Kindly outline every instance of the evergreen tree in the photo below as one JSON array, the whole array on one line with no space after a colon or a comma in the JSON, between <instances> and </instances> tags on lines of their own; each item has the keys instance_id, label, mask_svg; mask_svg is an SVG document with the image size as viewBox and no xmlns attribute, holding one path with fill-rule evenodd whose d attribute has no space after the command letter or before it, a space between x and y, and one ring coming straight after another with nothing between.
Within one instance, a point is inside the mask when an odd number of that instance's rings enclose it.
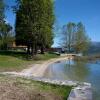
<instances>
[{"instance_id":1,"label":"evergreen tree","mask_svg":"<svg viewBox=\"0 0 100 100\"><path fill-rule=\"evenodd\" d=\"M53 37L52 28L54 21L53 6L53 2L50 0L29 0L31 1L23 0L18 0L19 5L16 11L16 41L17 45L26 45L29 47L27 48L32 48L32 53L36 53L37 51L37 47L40 47L42 52L43 54L44 52L44 48L46 47L50 47L52 43ZM31 46L30 44L31 42ZM29 49L28 50L29 52ZM33 51L34 49L34 52Z\"/></svg>"},{"instance_id":2,"label":"evergreen tree","mask_svg":"<svg viewBox=\"0 0 100 100\"><path fill-rule=\"evenodd\" d=\"M4 13L5 8L4 1L3 0L0 0L0 34L2 29L2 28L4 24L4 16L5 18Z\"/></svg>"}]
</instances>

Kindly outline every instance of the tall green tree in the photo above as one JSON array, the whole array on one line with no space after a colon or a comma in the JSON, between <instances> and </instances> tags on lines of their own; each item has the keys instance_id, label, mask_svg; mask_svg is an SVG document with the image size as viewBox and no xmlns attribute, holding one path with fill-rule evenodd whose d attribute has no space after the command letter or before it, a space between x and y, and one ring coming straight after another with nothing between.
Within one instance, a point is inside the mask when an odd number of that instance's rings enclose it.
<instances>
[{"instance_id":1,"label":"tall green tree","mask_svg":"<svg viewBox=\"0 0 100 100\"><path fill-rule=\"evenodd\" d=\"M45 1L41 0L40 0L42 5L41 4L41 8L39 9L43 9L41 11L41 15L40 20L41 26L39 38L41 39L38 39L42 41L40 41L41 45L41 53L43 53L44 48L48 48L51 47L52 43L53 45L53 36L54 38L53 30L53 26L55 18L54 16L53 5L54 2L50 1L52 0L43 0Z\"/></svg>"},{"instance_id":2,"label":"tall green tree","mask_svg":"<svg viewBox=\"0 0 100 100\"><path fill-rule=\"evenodd\" d=\"M50 47L52 43L53 37L52 27L54 22L53 4L54 3L50 0L29 0L31 1L23 0L18 0L19 5L17 10L16 11L16 42L19 46L20 44L23 45L27 45L28 49L28 52L30 48L32 49L32 53L37 52L37 47L40 47L41 48L41 52L44 53L44 48L46 47Z\"/></svg>"},{"instance_id":3,"label":"tall green tree","mask_svg":"<svg viewBox=\"0 0 100 100\"><path fill-rule=\"evenodd\" d=\"M1 21L4 17L4 11L5 7L4 2L3 0L0 0L0 19Z\"/></svg>"},{"instance_id":4,"label":"tall green tree","mask_svg":"<svg viewBox=\"0 0 100 100\"><path fill-rule=\"evenodd\" d=\"M28 13L29 13L29 11L28 4L27 5L26 7L26 2L25 1L20 2L22 1L19 2L21 3L17 2L21 5L19 5L17 10L16 13L16 23L15 27L16 35L16 44L19 45L27 45L28 46L28 52L30 48L29 47L30 47L29 42L30 41L32 41L31 37L32 39L32 29L30 25L30 24L32 20L30 21ZM29 3L28 1L27 4L28 3Z\"/></svg>"},{"instance_id":5,"label":"tall green tree","mask_svg":"<svg viewBox=\"0 0 100 100\"><path fill-rule=\"evenodd\" d=\"M4 20L5 14L4 16L5 5L3 0L0 0L0 32L1 34L1 30L4 24Z\"/></svg>"}]
</instances>

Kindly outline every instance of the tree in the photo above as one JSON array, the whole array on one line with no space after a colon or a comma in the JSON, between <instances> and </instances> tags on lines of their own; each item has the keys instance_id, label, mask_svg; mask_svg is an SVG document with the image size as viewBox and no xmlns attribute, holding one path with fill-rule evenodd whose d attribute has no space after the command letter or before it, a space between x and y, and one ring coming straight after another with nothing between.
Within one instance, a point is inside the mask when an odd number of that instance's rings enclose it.
<instances>
[{"instance_id":1,"label":"tree","mask_svg":"<svg viewBox=\"0 0 100 100\"><path fill-rule=\"evenodd\" d=\"M18 2L19 6L17 6L16 15L16 25L15 30L16 28L16 44L18 45L22 44L20 45L26 45L28 48L28 53L30 48L32 49L32 54L35 53L37 53L37 47L40 47L41 49L41 53L44 53L44 48L47 47L51 46L53 38L52 28L54 21L53 6L53 2L50 0L33 0L29 1L25 0L18 0ZM31 46L30 44L31 42Z\"/></svg>"},{"instance_id":2,"label":"tree","mask_svg":"<svg viewBox=\"0 0 100 100\"><path fill-rule=\"evenodd\" d=\"M5 7L6 7L3 0L0 0L0 47L1 49L5 49L6 51L7 47L7 44L10 40L12 37L10 31L11 33L12 27L10 25L5 22L5 13L4 15Z\"/></svg>"},{"instance_id":3,"label":"tree","mask_svg":"<svg viewBox=\"0 0 100 100\"><path fill-rule=\"evenodd\" d=\"M86 52L88 50L90 42L90 40L86 33L85 27L80 21L77 25L77 27L76 38L75 36L76 39L74 47L77 53L82 52Z\"/></svg>"},{"instance_id":4,"label":"tree","mask_svg":"<svg viewBox=\"0 0 100 100\"><path fill-rule=\"evenodd\" d=\"M12 28L10 24L4 23L4 25L2 27L0 35L0 45L1 49L6 50L7 50L7 44L13 40L12 31L11 33Z\"/></svg>"},{"instance_id":5,"label":"tree","mask_svg":"<svg viewBox=\"0 0 100 100\"><path fill-rule=\"evenodd\" d=\"M67 47L70 53L71 49L72 50L76 51L78 53L82 52L86 52L88 50L90 42L90 40L86 33L84 25L80 22L78 24L72 23L71 22L69 23L63 27L64 43L65 47Z\"/></svg>"},{"instance_id":6,"label":"tree","mask_svg":"<svg viewBox=\"0 0 100 100\"><path fill-rule=\"evenodd\" d=\"M41 44L41 53L44 53L44 48L48 48L51 47L52 43L53 45L53 36L54 38L53 30L53 26L55 18L54 15L53 6L53 2L50 0L43 0L45 1L41 0L39 1L41 1L41 5L42 3L43 5L42 4L40 9L42 9L41 12L40 23L41 21L40 25L41 23L41 28L39 34L40 32L39 37L40 39L38 40L42 40L38 42L41 42L38 44Z\"/></svg>"},{"instance_id":7,"label":"tree","mask_svg":"<svg viewBox=\"0 0 100 100\"><path fill-rule=\"evenodd\" d=\"M71 50L71 49L74 44L75 39L76 25L75 23L69 22L68 24L63 26L63 30L64 38L64 43L65 47L67 47L70 54Z\"/></svg>"},{"instance_id":8,"label":"tree","mask_svg":"<svg viewBox=\"0 0 100 100\"><path fill-rule=\"evenodd\" d=\"M0 0L0 34L2 29L2 28L4 24L4 16L5 18L4 13L5 8L4 1L3 0Z\"/></svg>"},{"instance_id":9,"label":"tree","mask_svg":"<svg viewBox=\"0 0 100 100\"><path fill-rule=\"evenodd\" d=\"M29 13L29 9L27 5L26 7L26 2L24 3L25 2L20 2L19 8L17 9L16 14L16 23L15 28L16 34L15 38L16 36L16 44L19 45L26 45L28 48L28 53L31 53L29 52L30 46L30 44L29 44L32 40L32 29L30 25L30 24L32 20L30 21L28 13Z\"/></svg>"},{"instance_id":10,"label":"tree","mask_svg":"<svg viewBox=\"0 0 100 100\"><path fill-rule=\"evenodd\" d=\"M5 6L3 0L0 0L0 23L4 18L4 12Z\"/></svg>"}]
</instances>

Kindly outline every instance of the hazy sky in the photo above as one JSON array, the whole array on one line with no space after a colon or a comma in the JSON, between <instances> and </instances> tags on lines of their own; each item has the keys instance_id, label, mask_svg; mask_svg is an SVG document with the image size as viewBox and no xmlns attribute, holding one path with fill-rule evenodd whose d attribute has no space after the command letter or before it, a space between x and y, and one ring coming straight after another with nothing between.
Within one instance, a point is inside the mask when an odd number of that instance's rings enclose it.
<instances>
[{"instance_id":1,"label":"hazy sky","mask_svg":"<svg viewBox=\"0 0 100 100\"><path fill-rule=\"evenodd\" d=\"M76 22L76 23L81 21L85 26L86 28L87 33L92 40L93 41L100 41L100 0L55 0L55 13L57 22L59 26L61 26L67 24L69 22ZM6 20L13 25L14 25L15 21L15 16L10 9L10 12L8 9L6 12ZM10 6L14 4L14 0L5 0L6 4L10 5ZM56 37L55 41L55 45L57 45L57 43L58 39Z\"/></svg>"}]
</instances>

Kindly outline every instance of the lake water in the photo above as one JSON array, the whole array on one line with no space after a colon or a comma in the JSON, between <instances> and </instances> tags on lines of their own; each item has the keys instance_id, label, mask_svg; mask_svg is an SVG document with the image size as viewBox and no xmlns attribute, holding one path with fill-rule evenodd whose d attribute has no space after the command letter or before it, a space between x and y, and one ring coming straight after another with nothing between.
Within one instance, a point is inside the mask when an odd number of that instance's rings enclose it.
<instances>
[{"instance_id":1,"label":"lake water","mask_svg":"<svg viewBox=\"0 0 100 100\"><path fill-rule=\"evenodd\" d=\"M72 80L84 82L88 82L92 84L93 90L93 97L94 99L92 100L100 100L100 60L93 61L86 63L88 62L76 61L72 60L68 59L70 60L59 61L50 65L46 71L44 75L45 78L57 79L66 80Z\"/></svg>"}]
</instances>

